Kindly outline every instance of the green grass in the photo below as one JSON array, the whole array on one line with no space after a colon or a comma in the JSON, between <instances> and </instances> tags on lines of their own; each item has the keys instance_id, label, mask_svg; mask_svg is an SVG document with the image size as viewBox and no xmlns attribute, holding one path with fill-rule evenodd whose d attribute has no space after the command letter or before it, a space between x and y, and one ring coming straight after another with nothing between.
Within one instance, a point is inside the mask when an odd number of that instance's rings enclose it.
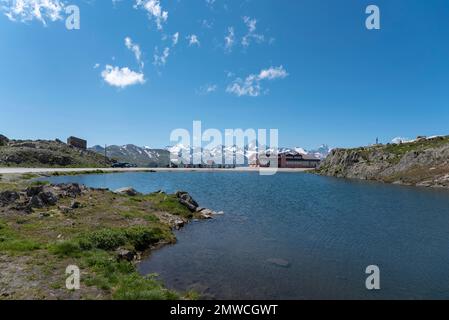
<instances>
[{"instance_id":1,"label":"green grass","mask_svg":"<svg viewBox=\"0 0 449 320\"><path fill-rule=\"evenodd\" d=\"M131 263L124 261L118 261L106 251L100 250L94 250L84 253L81 259L81 265L94 271L94 275L89 276L83 280L86 285L90 286L94 286L110 292L113 299L120 300L168 300L179 299L180 295L170 290L165 289L161 283L157 281L154 275L146 277L143 277L137 273L135 266Z\"/></svg>"},{"instance_id":2,"label":"green grass","mask_svg":"<svg viewBox=\"0 0 449 320\"><path fill-rule=\"evenodd\" d=\"M119 300L175 300L180 298L178 294L172 291L163 288L162 284L158 281L152 276L143 277L137 274L138 273L134 273L121 278L117 288L113 294L113 298Z\"/></svg>"},{"instance_id":3,"label":"green grass","mask_svg":"<svg viewBox=\"0 0 449 320\"><path fill-rule=\"evenodd\" d=\"M8 257L13 263L22 257L29 259L30 265L37 266L40 273L32 274L48 288L56 290L60 288L62 295L50 295L43 289L47 297L56 297L65 298L64 279L54 279L55 272L68 264L78 265L83 271L82 283L86 286L90 286L100 289L100 293L93 288L85 290L96 292L92 298L111 299L194 299L198 296L193 291L182 295L167 289L153 276L143 277L138 273L134 264L126 261L118 261L116 251L118 247L142 253L158 243L174 243L176 239L169 224L158 219L161 211L189 218L192 214L179 203L175 195L155 194L132 197L117 195L111 192L91 190L89 193L81 195L78 200L85 205L74 211L74 215L68 217L56 208L38 210L28 215L13 211L9 212L0 219L0 252ZM8 184L4 180L0 184L0 189L22 191L31 185L48 184L44 181L32 181L32 176L9 177ZM61 198L59 205L69 205L71 199ZM29 289L26 293L36 297ZM57 240L61 234L63 240Z\"/></svg>"},{"instance_id":4,"label":"green grass","mask_svg":"<svg viewBox=\"0 0 449 320\"><path fill-rule=\"evenodd\" d=\"M25 180L29 180L34 179L39 177L39 175L31 173L26 173L21 175L21 179Z\"/></svg>"},{"instance_id":5,"label":"green grass","mask_svg":"<svg viewBox=\"0 0 449 320\"><path fill-rule=\"evenodd\" d=\"M25 239L21 237L18 233L11 229L7 224L0 220L0 253L1 251L12 253L33 251L41 248L41 244L35 241L29 239Z\"/></svg>"},{"instance_id":6,"label":"green grass","mask_svg":"<svg viewBox=\"0 0 449 320\"><path fill-rule=\"evenodd\" d=\"M125 247L134 249L138 251L143 251L147 249L151 246L161 241L174 241L173 236L168 228L164 229L159 227L136 226L125 228L107 228L100 230L82 234L70 240L58 242L50 247L50 251L57 255L63 255L75 257L80 255L83 251L87 251L95 249L99 249L107 251L112 251L120 247Z\"/></svg>"},{"instance_id":7,"label":"green grass","mask_svg":"<svg viewBox=\"0 0 449 320\"><path fill-rule=\"evenodd\" d=\"M50 185L50 182L48 181L38 180L40 181L35 181L31 182L31 184L29 185L34 186L43 186Z\"/></svg>"},{"instance_id":8,"label":"green grass","mask_svg":"<svg viewBox=\"0 0 449 320\"><path fill-rule=\"evenodd\" d=\"M83 170L71 172L54 172L50 174L53 176L68 176L83 175L87 174L91 175L100 174L105 174L110 173L110 171L106 171L98 169L96 170L89 171Z\"/></svg>"},{"instance_id":9,"label":"green grass","mask_svg":"<svg viewBox=\"0 0 449 320\"><path fill-rule=\"evenodd\" d=\"M154 209L171 213L171 214L180 216L189 219L193 218L194 214L183 205L179 203L178 198L174 195L170 195L163 193L153 193L146 195L133 197L129 200L137 202L140 201L150 201Z\"/></svg>"},{"instance_id":10,"label":"green grass","mask_svg":"<svg viewBox=\"0 0 449 320\"><path fill-rule=\"evenodd\" d=\"M115 256L114 250L119 247L127 247L131 249L142 250L159 241L173 238L168 231L156 228L137 226L137 227L110 229L105 229L83 235L73 240L64 241L51 245L50 252L60 257L67 257L76 258L78 262L82 267L86 267L93 271L84 281L87 286L95 286L103 290L109 291L114 299L123 300L154 300L179 299L180 296L175 292L165 289L161 283L156 280L154 276L146 277L140 276L132 263L125 261L118 261Z\"/></svg>"},{"instance_id":11,"label":"green grass","mask_svg":"<svg viewBox=\"0 0 449 320\"><path fill-rule=\"evenodd\" d=\"M387 154L395 156L388 161L392 164L397 164L401 159L404 155L410 152L420 152L432 148L436 148L441 147L449 143L449 135L444 137L439 137L432 139L426 139L407 143L397 144L389 144L380 146L376 146L365 148L359 148L355 150L362 152L364 158L369 156L370 153L376 150L382 151Z\"/></svg>"}]
</instances>

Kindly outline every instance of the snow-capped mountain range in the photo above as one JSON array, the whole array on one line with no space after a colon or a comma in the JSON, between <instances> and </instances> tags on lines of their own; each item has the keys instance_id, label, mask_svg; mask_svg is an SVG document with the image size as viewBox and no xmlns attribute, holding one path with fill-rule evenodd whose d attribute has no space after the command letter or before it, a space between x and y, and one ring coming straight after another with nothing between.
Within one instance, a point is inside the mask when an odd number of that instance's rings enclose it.
<instances>
[{"instance_id":1,"label":"snow-capped mountain range","mask_svg":"<svg viewBox=\"0 0 449 320\"><path fill-rule=\"evenodd\" d=\"M164 149L153 149L147 146L143 147L139 147L132 144L120 146L115 145L107 146L106 153L107 157L114 159L120 162L123 162L135 164L141 167L167 167L170 163L170 152ZM89 149L103 155L105 154L105 148L97 145Z\"/></svg>"},{"instance_id":2,"label":"snow-capped mountain range","mask_svg":"<svg viewBox=\"0 0 449 320\"><path fill-rule=\"evenodd\" d=\"M125 162L134 164L144 167L166 167L170 165L170 162L176 162L177 156L183 163L190 163L190 157L197 157L197 159L214 159L219 158L221 153L227 164L237 162L246 165L256 160L259 148L257 148L253 142L244 148L240 148L236 146L218 146L209 150L205 149L201 149L195 150L191 147L180 144L169 146L164 149L154 149L148 146L141 147L131 144L120 146L115 145L107 146L107 156L121 162ZM307 155L311 155L322 160L328 155L331 150L327 145L323 145L315 150L306 150L300 147L292 148L278 148L278 153L286 153L295 152ZM103 155L105 151L104 147L98 145L89 149ZM273 152L276 150L267 148L266 152Z\"/></svg>"}]
</instances>

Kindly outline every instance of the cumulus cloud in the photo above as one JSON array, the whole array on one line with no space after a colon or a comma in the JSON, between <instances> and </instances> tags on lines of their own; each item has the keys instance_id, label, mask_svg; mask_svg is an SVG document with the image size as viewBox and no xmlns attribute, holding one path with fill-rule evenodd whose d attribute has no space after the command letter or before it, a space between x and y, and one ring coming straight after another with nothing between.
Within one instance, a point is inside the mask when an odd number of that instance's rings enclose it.
<instances>
[{"instance_id":1,"label":"cumulus cloud","mask_svg":"<svg viewBox=\"0 0 449 320\"><path fill-rule=\"evenodd\" d=\"M189 42L189 46L193 46L195 45L200 46L200 42L197 36L198 35L192 34L187 37L187 39Z\"/></svg>"},{"instance_id":2,"label":"cumulus cloud","mask_svg":"<svg viewBox=\"0 0 449 320\"><path fill-rule=\"evenodd\" d=\"M257 21L256 19L246 16L242 18L244 22L247 27L248 31L242 39L242 44L244 47L248 47L253 40L258 43L262 43L265 39L264 35L256 33L257 27Z\"/></svg>"},{"instance_id":3,"label":"cumulus cloud","mask_svg":"<svg viewBox=\"0 0 449 320\"><path fill-rule=\"evenodd\" d=\"M228 28L228 33L225 37L225 48L227 51L231 51L233 46L234 46L235 38L235 34L233 26Z\"/></svg>"},{"instance_id":4,"label":"cumulus cloud","mask_svg":"<svg viewBox=\"0 0 449 320\"><path fill-rule=\"evenodd\" d=\"M268 68L270 69L265 69L260 72L258 76L258 79L261 80L267 80L282 79L288 76L288 74L284 68L281 66L279 67L276 68L272 67Z\"/></svg>"},{"instance_id":5,"label":"cumulus cloud","mask_svg":"<svg viewBox=\"0 0 449 320\"><path fill-rule=\"evenodd\" d=\"M142 53L139 45L134 43L132 39L130 37L126 37L125 40L125 46L134 53L136 60L138 63L141 69L144 67L144 63L142 60Z\"/></svg>"},{"instance_id":6,"label":"cumulus cloud","mask_svg":"<svg viewBox=\"0 0 449 320\"><path fill-rule=\"evenodd\" d=\"M271 68L261 70L258 74L252 74L248 76L244 79L238 78L231 83L227 88L226 91L239 97L243 96L247 96L256 97L262 95L262 87L261 83L264 81L268 81L278 79L284 79L289 75L282 65L278 67L269 67Z\"/></svg>"},{"instance_id":7,"label":"cumulus cloud","mask_svg":"<svg viewBox=\"0 0 449 320\"><path fill-rule=\"evenodd\" d=\"M126 67L120 68L116 66L106 65L105 69L102 71L101 75L105 82L112 86L120 88L124 88L132 85L141 84L145 83L144 75L145 74L133 71Z\"/></svg>"},{"instance_id":8,"label":"cumulus cloud","mask_svg":"<svg viewBox=\"0 0 449 320\"><path fill-rule=\"evenodd\" d=\"M170 52L170 48L166 47L163 51L160 55L157 47L155 50L154 56L154 60L153 64L157 66L164 66L167 62Z\"/></svg>"},{"instance_id":9,"label":"cumulus cloud","mask_svg":"<svg viewBox=\"0 0 449 320\"><path fill-rule=\"evenodd\" d=\"M26 22L28 21L37 20L46 25L48 20L53 21L61 20L64 9L64 3L59 0L0 0L0 9L11 21Z\"/></svg>"},{"instance_id":10,"label":"cumulus cloud","mask_svg":"<svg viewBox=\"0 0 449 320\"><path fill-rule=\"evenodd\" d=\"M135 8L142 8L147 12L150 19L154 19L156 23L158 30L162 30L163 28L163 23L167 22L168 16L168 12L163 10L159 0L136 0Z\"/></svg>"}]
</instances>

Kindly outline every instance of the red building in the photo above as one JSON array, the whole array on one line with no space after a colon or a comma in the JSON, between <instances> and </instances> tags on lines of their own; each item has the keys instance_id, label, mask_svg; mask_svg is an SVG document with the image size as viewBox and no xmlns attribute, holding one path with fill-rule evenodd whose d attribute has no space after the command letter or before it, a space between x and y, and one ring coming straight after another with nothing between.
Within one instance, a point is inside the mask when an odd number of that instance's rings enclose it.
<instances>
[{"instance_id":1,"label":"red building","mask_svg":"<svg viewBox=\"0 0 449 320\"><path fill-rule=\"evenodd\" d=\"M316 168L319 164L321 160L313 155L309 155L303 154L296 152L287 152L283 153L278 153L278 159L277 168ZM257 160L250 163L250 167L270 167L271 165L269 159L270 155L267 153L267 159L262 160L260 157L257 157Z\"/></svg>"},{"instance_id":2,"label":"red building","mask_svg":"<svg viewBox=\"0 0 449 320\"><path fill-rule=\"evenodd\" d=\"M320 160L313 155L307 155L295 152L289 152L287 153L282 153L278 155L278 168L315 168L320 164Z\"/></svg>"}]
</instances>

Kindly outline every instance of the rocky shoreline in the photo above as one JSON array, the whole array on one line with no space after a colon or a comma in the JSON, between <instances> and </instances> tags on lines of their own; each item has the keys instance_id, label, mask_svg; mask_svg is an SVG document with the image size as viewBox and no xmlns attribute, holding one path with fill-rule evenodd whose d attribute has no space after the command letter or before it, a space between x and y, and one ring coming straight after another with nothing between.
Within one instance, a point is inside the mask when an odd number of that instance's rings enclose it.
<instances>
[{"instance_id":1,"label":"rocky shoreline","mask_svg":"<svg viewBox=\"0 0 449 320\"><path fill-rule=\"evenodd\" d=\"M444 137L433 137L429 138L421 137L412 142L395 144L379 145L350 149L336 149L332 150L328 157L322 162L316 171L318 174L343 178L371 180L388 183L422 187L443 188L449 188L449 136Z\"/></svg>"},{"instance_id":2,"label":"rocky shoreline","mask_svg":"<svg viewBox=\"0 0 449 320\"><path fill-rule=\"evenodd\" d=\"M142 194L131 188L124 188L114 191L91 188L77 184L51 184L39 181L18 180L6 182L3 176L0 186L0 299L188 299L195 298L196 294L192 292L180 293L169 290L153 277L143 277L136 272L136 265L143 256L163 246L177 242L173 230L178 230L194 219L206 220L223 213L200 207L188 192L180 191L172 195L159 191L149 194ZM71 291L65 288L65 267L70 264L79 266L82 273L80 290ZM14 273L13 270L23 270L20 274Z\"/></svg>"}]
</instances>

